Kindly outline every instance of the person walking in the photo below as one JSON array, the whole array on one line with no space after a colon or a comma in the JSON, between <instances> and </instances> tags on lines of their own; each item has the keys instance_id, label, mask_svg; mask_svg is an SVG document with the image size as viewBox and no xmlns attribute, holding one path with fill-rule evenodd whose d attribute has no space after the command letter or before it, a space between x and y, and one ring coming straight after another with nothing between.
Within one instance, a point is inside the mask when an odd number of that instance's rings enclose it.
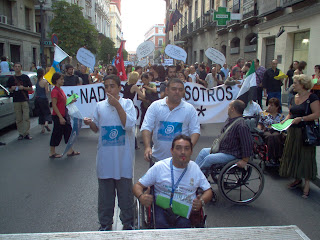
<instances>
[{"instance_id":1,"label":"person walking","mask_svg":"<svg viewBox=\"0 0 320 240\"><path fill-rule=\"evenodd\" d=\"M317 80L316 81L316 83L314 82L314 86L313 85L312 92L315 93L320 99L320 65L315 65L314 69L315 73L315 74L312 75L312 76L313 81Z\"/></svg>"},{"instance_id":2,"label":"person walking","mask_svg":"<svg viewBox=\"0 0 320 240\"><path fill-rule=\"evenodd\" d=\"M266 70L263 66L260 65L260 63L259 59L255 59L254 62L256 76L257 92L257 103L260 105L261 109L263 108L262 103L263 91L263 87L262 83L264 75L264 74Z\"/></svg>"},{"instance_id":3,"label":"person walking","mask_svg":"<svg viewBox=\"0 0 320 240\"><path fill-rule=\"evenodd\" d=\"M299 61L294 61L290 66L288 70L286 76L287 74L288 78L286 78L284 85L285 85L285 89L288 90L288 108L290 109L292 102L292 100L295 94L292 89L293 80L292 78L296 69L298 69Z\"/></svg>"},{"instance_id":4,"label":"person walking","mask_svg":"<svg viewBox=\"0 0 320 240\"><path fill-rule=\"evenodd\" d=\"M288 130L288 134L285 143L283 154L281 159L279 172L280 176L295 178L295 181L288 185L288 188L293 189L302 184L302 178L306 179L305 180L302 197L308 199L310 191L310 181L316 178L317 174L316 151L316 146L307 146L303 144L303 129L306 124L311 124L320 117L319 99L316 94L313 94L309 92L313 85L311 78L303 74L293 76L293 90L298 93L295 96L289 113L283 122L289 119L293 119L292 124Z\"/></svg>"},{"instance_id":5,"label":"person walking","mask_svg":"<svg viewBox=\"0 0 320 240\"><path fill-rule=\"evenodd\" d=\"M278 62L277 60L273 60L272 63L272 67L266 70L264 74L264 77L262 82L265 93L266 96L267 94L267 99L266 106L268 106L268 100L274 97L280 100L280 107L281 105L281 90L282 80L276 80L274 77L278 76L280 71L277 67Z\"/></svg>"},{"instance_id":6,"label":"person walking","mask_svg":"<svg viewBox=\"0 0 320 240\"><path fill-rule=\"evenodd\" d=\"M4 56L2 56L1 59L0 67L1 73L9 72L10 71L10 67L8 61L7 63L7 58Z\"/></svg>"},{"instance_id":7,"label":"person walking","mask_svg":"<svg viewBox=\"0 0 320 240\"><path fill-rule=\"evenodd\" d=\"M14 108L16 119L16 123L19 134L18 140L26 139L31 140L32 138L29 133L30 127L30 123L29 106L28 102L29 100L28 91L33 91L31 81L29 77L21 72L22 66L20 62L15 62L14 67L15 75L11 76L8 80L7 86L13 98Z\"/></svg>"},{"instance_id":8,"label":"person walking","mask_svg":"<svg viewBox=\"0 0 320 240\"><path fill-rule=\"evenodd\" d=\"M49 133L51 130L48 125L48 122L52 120L47 95L49 92L49 85L47 81L43 78L44 74L45 74L44 69L40 68L37 71L37 81L36 85L35 102L35 107L39 114L39 125L41 125L41 133L45 133L45 128Z\"/></svg>"},{"instance_id":9,"label":"person walking","mask_svg":"<svg viewBox=\"0 0 320 240\"><path fill-rule=\"evenodd\" d=\"M96 158L97 162L97 174L99 187L98 190L98 214L100 225L99 231L107 231L112 229L114 211L115 197L117 194L120 210L121 208L120 218L122 222L124 230L133 230L134 210L133 208L134 202L132 190L133 164L135 160L134 145L134 133L136 121L136 111L132 101L129 99L125 99L119 96L121 89L121 82L119 77L115 75L109 75L104 77L104 83L107 99L98 103L94 113L93 118L84 118L84 123L89 126L92 131L96 133L99 132L99 138L97 154Z\"/></svg>"},{"instance_id":10,"label":"person walking","mask_svg":"<svg viewBox=\"0 0 320 240\"><path fill-rule=\"evenodd\" d=\"M66 108L66 102L67 98L64 92L61 88L64 84L64 77L61 73L57 72L52 75L52 82L55 86L51 93L52 104L53 112L52 110L53 129L50 141L50 153L49 158L60 158L63 156L56 153L55 148L60 144L63 134L66 145L70 137L72 129L70 121ZM67 156L72 156L79 155L81 152L74 151L72 147L68 150Z\"/></svg>"}]
</instances>

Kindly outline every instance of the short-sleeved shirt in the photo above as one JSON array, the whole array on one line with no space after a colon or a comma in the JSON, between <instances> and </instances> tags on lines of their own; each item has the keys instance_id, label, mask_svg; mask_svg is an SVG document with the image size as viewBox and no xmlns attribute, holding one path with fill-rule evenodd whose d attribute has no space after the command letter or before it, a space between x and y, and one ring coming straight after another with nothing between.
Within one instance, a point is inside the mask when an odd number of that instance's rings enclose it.
<instances>
[{"instance_id":1,"label":"short-sleeved shirt","mask_svg":"<svg viewBox=\"0 0 320 240\"><path fill-rule=\"evenodd\" d=\"M21 86L21 85L25 87L32 87L32 84L30 79L27 75L23 74L19 76L15 76L17 80L12 76L8 79L7 86L9 89L13 86ZM13 90L15 91L11 92L11 96L13 97L13 102L21 102L28 101L29 99L28 91L26 90Z\"/></svg>"},{"instance_id":2,"label":"short-sleeved shirt","mask_svg":"<svg viewBox=\"0 0 320 240\"><path fill-rule=\"evenodd\" d=\"M279 123L285 119L285 116L283 114L279 113L274 117L268 112L266 110L262 112L259 119L259 123L263 125L266 129L270 129L273 127L270 125L274 124Z\"/></svg>"},{"instance_id":3,"label":"short-sleeved shirt","mask_svg":"<svg viewBox=\"0 0 320 240\"><path fill-rule=\"evenodd\" d=\"M166 98L158 100L152 103L148 109L145 116L141 129L141 131L146 130L153 132L152 139L154 144L152 154L158 160L167 158L171 156L170 152L172 141L174 137L180 134L184 134L190 136L195 133L200 133L200 125L198 119L197 113L194 107L190 104L182 100L178 106L171 111L166 103L167 97Z\"/></svg>"},{"instance_id":4,"label":"short-sleeved shirt","mask_svg":"<svg viewBox=\"0 0 320 240\"><path fill-rule=\"evenodd\" d=\"M207 88L210 89L217 86L218 84L217 80L216 82L212 75L212 73L210 73L206 76L205 80L208 84ZM217 74L217 79L221 81L224 79L221 77L222 76Z\"/></svg>"},{"instance_id":5,"label":"short-sleeved shirt","mask_svg":"<svg viewBox=\"0 0 320 240\"><path fill-rule=\"evenodd\" d=\"M258 86L262 83L264 75L264 74L266 70L263 66L259 66L259 67L260 68L256 69L255 73L256 71L256 77L257 75L256 80L257 86Z\"/></svg>"},{"instance_id":6,"label":"short-sleeved shirt","mask_svg":"<svg viewBox=\"0 0 320 240\"><path fill-rule=\"evenodd\" d=\"M246 108L244 109L243 116L245 117L249 117L258 116L262 111L261 107L260 106L260 105L255 102L254 103L253 101L248 103Z\"/></svg>"},{"instance_id":7,"label":"short-sleeved shirt","mask_svg":"<svg viewBox=\"0 0 320 240\"><path fill-rule=\"evenodd\" d=\"M64 92L61 88L57 87L55 87L51 92L51 98L56 98L57 100L57 107L60 113L64 118L65 116L66 102L67 98ZM52 115L57 115L54 109L53 108Z\"/></svg>"},{"instance_id":8,"label":"short-sleeved shirt","mask_svg":"<svg viewBox=\"0 0 320 240\"><path fill-rule=\"evenodd\" d=\"M198 75L196 72L192 74L191 73L187 76L191 78L193 83L196 83L196 78Z\"/></svg>"},{"instance_id":9,"label":"short-sleeved shirt","mask_svg":"<svg viewBox=\"0 0 320 240\"><path fill-rule=\"evenodd\" d=\"M84 74L80 72L76 73L78 74L74 74L76 75L82 79L82 85L86 85L90 84L89 79L90 75L89 77L89 74Z\"/></svg>"},{"instance_id":10,"label":"short-sleeved shirt","mask_svg":"<svg viewBox=\"0 0 320 240\"><path fill-rule=\"evenodd\" d=\"M120 97L119 102L126 113L126 124L123 126L118 113L114 106L110 105L107 99L98 103L93 116L93 121L99 129L99 136L96 160L97 175L99 179L109 179L107 178L115 179L126 178L131 179L133 176L133 165L135 158L135 134L136 112L135 108L131 100Z\"/></svg>"},{"instance_id":11,"label":"short-sleeved shirt","mask_svg":"<svg viewBox=\"0 0 320 240\"><path fill-rule=\"evenodd\" d=\"M187 170L185 174L182 178L177 188L174 193L173 200L178 200L190 205L196 197L196 192L198 187L205 191L209 189L210 185L202 172L199 167L194 161L190 161L188 165ZM144 187L154 186L155 190L155 196L160 195L170 199L172 183L171 176L171 170L170 163L172 158L171 157L158 162L152 167L151 167L143 177L138 180ZM176 183L180 176L183 172L185 168L177 168L173 166L174 183Z\"/></svg>"},{"instance_id":12,"label":"short-sleeved shirt","mask_svg":"<svg viewBox=\"0 0 320 240\"><path fill-rule=\"evenodd\" d=\"M9 72L10 71L9 64L7 61L1 61L0 66L0 68L2 73Z\"/></svg>"},{"instance_id":13,"label":"short-sleeved shirt","mask_svg":"<svg viewBox=\"0 0 320 240\"><path fill-rule=\"evenodd\" d=\"M306 116L312 114L312 111L310 105L312 103L315 101L319 100L318 96L315 94L311 94L307 100L302 103L298 105L295 104L295 102L294 100L290 109L291 117L291 119L293 119L297 117L301 117ZM294 124L290 126L292 127L303 127L305 123L301 122L298 124ZM307 108L307 102L309 99L310 103L308 109ZM309 121L304 122L307 124L311 124L313 122ZM306 112L306 108L307 110L307 115Z\"/></svg>"},{"instance_id":14,"label":"short-sleeved shirt","mask_svg":"<svg viewBox=\"0 0 320 240\"><path fill-rule=\"evenodd\" d=\"M69 76L65 75L64 78L64 86L76 86L80 83L79 78L79 77L75 75Z\"/></svg>"}]
</instances>

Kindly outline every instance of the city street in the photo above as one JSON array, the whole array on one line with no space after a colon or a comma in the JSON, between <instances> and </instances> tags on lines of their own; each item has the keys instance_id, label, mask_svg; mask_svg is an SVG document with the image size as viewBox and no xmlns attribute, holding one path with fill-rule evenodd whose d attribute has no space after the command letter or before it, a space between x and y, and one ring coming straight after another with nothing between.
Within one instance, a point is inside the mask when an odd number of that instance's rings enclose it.
<instances>
[{"instance_id":1,"label":"city street","mask_svg":"<svg viewBox=\"0 0 320 240\"><path fill-rule=\"evenodd\" d=\"M82 129L74 149L81 151L81 156L69 157L52 160L48 158L50 133L40 134L40 127L36 126L36 119L33 118L31 134L34 138L31 142L26 140L20 141L16 140L16 130L11 129L1 136L0 140L7 139L7 145L0 148L1 155L0 168L0 186L1 190L0 205L0 233L66 232L95 231L99 227L97 215L97 182L95 168L95 161L97 141L97 135L87 129ZM221 198L216 204L209 203L206 207L207 221L208 227L272 226L291 225L297 225L310 239L317 239L320 234L318 223L320 211L320 189L312 183L310 199L301 199L301 189L288 190L286 185L290 180L279 177L276 173L266 172L264 190L259 199L247 206L236 206ZM214 137L217 136L223 124L202 125L202 135L194 151L193 160L202 148L210 145ZM141 177L148 168L148 163L143 160L143 148L140 142L141 149L136 151L135 174L135 182ZM61 144L57 152L63 152L65 144ZM218 190L215 185L213 190ZM141 141L140 135L137 141ZM120 229L116 227L114 223L114 229Z\"/></svg>"}]
</instances>

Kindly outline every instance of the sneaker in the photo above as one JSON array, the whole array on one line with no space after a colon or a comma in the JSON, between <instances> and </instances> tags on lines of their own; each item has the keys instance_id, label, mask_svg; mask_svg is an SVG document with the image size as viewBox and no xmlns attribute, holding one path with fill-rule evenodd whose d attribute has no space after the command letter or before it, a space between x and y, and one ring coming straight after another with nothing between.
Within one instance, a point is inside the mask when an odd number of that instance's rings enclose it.
<instances>
[{"instance_id":1,"label":"sneaker","mask_svg":"<svg viewBox=\"0 0 320 240\"><path fill-rule=\"evenodd\" d=\"M27 135L23 138L25 139L32 140L32 137L29 135Z\"/></svg>"},{"instance_id":2,"label":"sneaker","mask_svg":"<svg viewBox=\"0 0 320 240\"><path fill-rule=\"evenodd\" d=\"M111 231L112 229L112 225L106 225L108 226L104 225L101 225L98 231Z\"/></svg>"},{"instance_id":3,"label":"sneaker","mask_svg":"<svg viewBox=\"0 0 320 240\"><path fill-rule=\"evenodd\" d=\"M124 225L122 230L134 230L133 226L130 224L128 225Z\"/></svg>"},{"instance_id":4,"label":"sneaker","mask_svg":"<svg viewBox=\"0 0 320 240\"><path fill-rule=\"evenodd\" d=\"M23 138L23 135L19 135L18 140L23 140L24 136Z\"/></svg>"}]
</instances>

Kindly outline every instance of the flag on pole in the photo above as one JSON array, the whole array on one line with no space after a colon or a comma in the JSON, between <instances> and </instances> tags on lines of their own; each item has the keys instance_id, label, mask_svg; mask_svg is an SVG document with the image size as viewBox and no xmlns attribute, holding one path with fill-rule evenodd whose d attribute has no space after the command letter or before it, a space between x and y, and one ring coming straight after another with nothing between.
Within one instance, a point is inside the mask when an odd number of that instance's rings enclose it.
<instances>
[{"instance_id":1,"label":"flag on pole","mask_svg":"<svg viewBox=\"0 0 320 240\"><path fill-rule=\"evenodd\" d=\"M54 73L56 72L60 72L60 68L59 63L67 57L69 56L68 54L61 49L58 45L54 44L54 60L50 69L45 75L44 78L51 84L52 84L51 80Z\"/></svg>"},{"instance_id":2,"label":"flag on pole","mask_svg":"<svg viewBox=\"0 0 320 240\"><path fill-rule=\"evenodd\" d=\"M175 12L174 12L171 20L173 25L174 25L178 22L181 17L183 17L183 16L176 8Z\"/></svg>"},{"instance_id":3,"label":"flag on pole","mask_svg":"<svg viewBox=\"0 0 320 240\"><path fill-rule=\"evenodd\" d=\"M119 78L120 76L121 81L123 81L127 80L126 72L125 69L124 64L122 51L123 47L123 41L122 41L119 49L116 56L115 63L115 68L116 66L118 73Z\"/></svg>"},{"instance_id":4,"label":"flag on pole","mask_svg":"<svg viewBox=\"0 0 320 240\"><path fill-rule=\"evenodd\" d=\"M246 105L252 100L254 101L257 100L257 92L256 75L254 63L253 61L252 64L249 70L246 75L243 83L237 97L238 100L242 100Z\"/></svg>"}]
</instances>

